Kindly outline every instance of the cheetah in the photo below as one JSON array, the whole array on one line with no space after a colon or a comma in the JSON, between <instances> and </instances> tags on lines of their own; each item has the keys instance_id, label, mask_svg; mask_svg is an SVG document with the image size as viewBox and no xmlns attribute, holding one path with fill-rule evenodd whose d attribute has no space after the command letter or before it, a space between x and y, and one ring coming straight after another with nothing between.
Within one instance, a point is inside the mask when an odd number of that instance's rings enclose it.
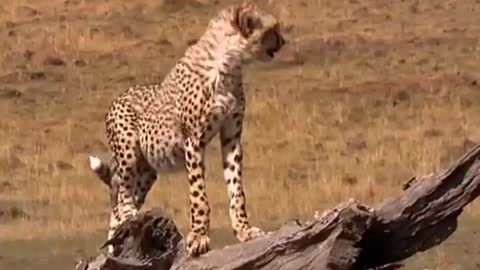
<instances>
[{"instance_id":1,"label":"cheetah","mask_svg":"<svg viewBox=\"0 0 480 270\"><path fill-rule=\"evenodd\" d=\"M189 46L160 84L140 85L132 86L114 99L105 117L108 144L112 154L111 160L105 162L93 155L89 156L90 167L97 176L111 188L111 212L108 239L112 237L115 230L121 223L138 212L144 203L146 196L159 174L182 170L186 171L189 184L190 230L186 239L186 251L191 256L197 256L209 251L210 209L205 188L205 148L215 135L219 134L223 164L223 172L229 200L229 215L234 234L241 243L265 234L262 230L249 224L246 211L246 202L242 180L242 130L245 108L245 96L242 80L242 67L254 60L265 62L271 60L286 42L280 31L280 24L276 17L249 1L222 9L209 21L205 31L195 44ZM115 252L110 244L108 252Z\"/></svg>"}]
</instances>

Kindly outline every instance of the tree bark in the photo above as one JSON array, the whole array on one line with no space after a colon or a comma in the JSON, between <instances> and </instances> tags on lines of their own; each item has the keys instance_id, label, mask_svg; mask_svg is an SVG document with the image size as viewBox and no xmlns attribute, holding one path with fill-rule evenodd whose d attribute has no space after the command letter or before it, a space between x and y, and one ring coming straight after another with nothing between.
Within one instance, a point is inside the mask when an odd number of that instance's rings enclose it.
<instances>
[{"instance_id":1,"label":"tree bark","mask_svg":"<svg viewBox=\"0 0 480 270\"><path fill-rule=\"evenodd\" d=\"M413 178L404 185L403 192L396 197L373 207L369 207L358 202L353 199L321 214L316 213L312 220L303 222L296 220L289 222L276 231L257 239L214 250L195 258L188 257L185 252L183 237L178 231L173 221L157 209L148 210L123 223L109 243L114 244L115 250L112 256L101 255L80 263L76 268L83 270L105 269L120 270L126 269L151 270L222 269L228 270L257 269L346 269L359 270L376 268L381 269L393 269L402 266L397 263L419 252L433 247L441 243L457 229L457 219L464 207L478 196L480 191L480 145L476 145L449 167L435 174Z\"/></svg>"}]
</instances>

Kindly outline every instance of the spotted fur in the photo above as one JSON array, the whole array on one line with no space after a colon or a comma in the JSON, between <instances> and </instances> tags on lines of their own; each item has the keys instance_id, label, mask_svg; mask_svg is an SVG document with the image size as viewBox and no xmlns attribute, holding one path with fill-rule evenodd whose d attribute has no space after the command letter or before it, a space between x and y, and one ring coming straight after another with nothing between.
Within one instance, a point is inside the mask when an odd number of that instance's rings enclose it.
<instances>
[{"instance_id":1,"label":"spotted fur","mask_svg":"<svg viewBox=\"0 0 480 270\"><path fill-rule=\"evenodd\" d=\"M246 204L242 178L242 166L243 154L241 141L243 120L245 109L245 98L242 81L242 67L252 59L267 61L286 43L279 32L277 19L272 15L260 9L254 3L243 3L222 10L212 19L198 42L190 46L160 84L133 86L114 100L106 115L106 127L108 143L112 152L112 160L105 162L94 156L89 157L91 168L104 183L112 189L111 204L112 208L108 238L110 239L114 231L125 219L136 214L142 206L149 191L156 178L157 174L186 169L189 185L190 217L190 231L187 237L187 250L190 255L194 256L207 252L209 248L210 209L205 188L205 148L216 134L220 136L224 175L230 204L229 210L232 227L235 235L242 242L264 234L260 229L250 226L245 208Z\"/></svg>"}]
</instances>

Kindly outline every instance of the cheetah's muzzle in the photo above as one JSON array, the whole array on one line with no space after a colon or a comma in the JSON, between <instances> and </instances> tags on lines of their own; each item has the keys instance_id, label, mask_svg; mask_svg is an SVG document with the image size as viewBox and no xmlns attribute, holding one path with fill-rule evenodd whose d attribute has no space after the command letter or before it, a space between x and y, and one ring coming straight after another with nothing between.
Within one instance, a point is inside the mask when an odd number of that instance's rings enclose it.
<instances>
[{"instance_id":1,"label":"cheetah's muzzle","mask_svg":"<svg viewBox=\"0 0 480 270\"><path fill-rule=\"evenodd\" d=\"M275 55L286 43L285 39L283 38L281 34L277 33L275 33L276 37L276 42L275 47L270 48L266 50L267 55L273 58Z\"/></svg>"}]
</instances>

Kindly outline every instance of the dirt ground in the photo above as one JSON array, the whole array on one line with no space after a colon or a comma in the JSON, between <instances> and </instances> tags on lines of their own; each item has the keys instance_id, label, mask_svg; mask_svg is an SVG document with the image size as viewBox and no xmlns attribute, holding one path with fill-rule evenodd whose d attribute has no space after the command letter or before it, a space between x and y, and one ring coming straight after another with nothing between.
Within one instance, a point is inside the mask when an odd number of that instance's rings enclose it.
<instances>
[{"instance_id":1,"label":"dirt ground","mask_svg":"<svg viewBox=\"0 0 480 270\"><path fill-rule=\"evenodd\" d=\"M375 203L400 192L402 183L411 177L436 171L446 166L480 139L480 2L476 0L453 1L415 0L391 1L369 0L265 0L260 2L275 12L284 24L289 44L278 58L270 63L257 63L247 68L246 83L248 105L244 141L247 206L252 222L263 227L276 228L289 218L308 218L317 210L322 210L353 197L367 203ZM222 7L238 1L182 0L147 1L79 0L2 0L0 7L0 155L0 269L68 269L76 256L91 255L106 236L109 207L107 190L86 167L88 153L108 157L103 119L111 100L131 84L159 82L188 45L201 34L209 18ZM441 246L408 260L405 269L478 269L480 264L477 235L480 218L477 202L464 212L457 232ZM212 208L212 236L217 246L234 241L230 234L226 190L223 184L218 143L208 148L207 189ZM167 210L184 230L188 224L187 183L183 174L160 176L148 198L145 207L159 206Z\"/></svg>"}]
</instances>

